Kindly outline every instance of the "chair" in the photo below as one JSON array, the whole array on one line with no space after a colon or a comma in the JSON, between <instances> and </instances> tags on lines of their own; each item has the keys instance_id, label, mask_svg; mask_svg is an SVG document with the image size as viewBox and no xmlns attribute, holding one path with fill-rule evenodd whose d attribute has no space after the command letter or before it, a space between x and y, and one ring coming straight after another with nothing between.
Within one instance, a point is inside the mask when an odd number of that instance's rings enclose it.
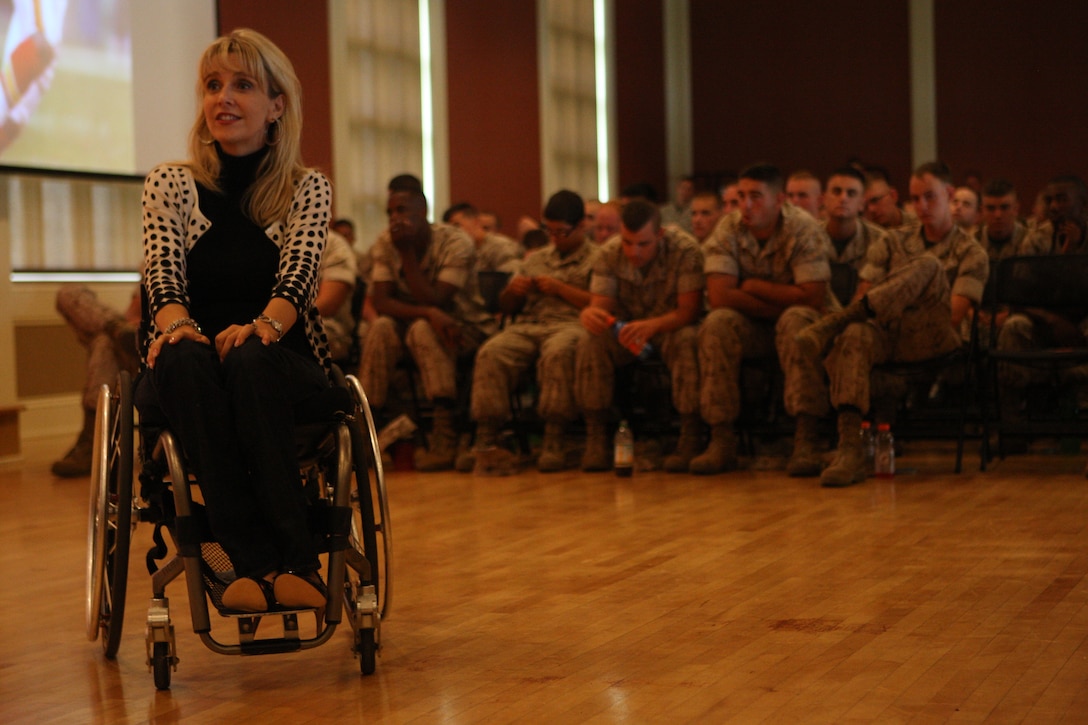
<instances>
[{"instance_id":1,"label":"chair","mask_svg":"<svg viewBox=\"0 0 1088 725\"><path fill-rule=\"evenodd\" d=\"M1014 256L999 262L996 270L987 357L987 369L993 409L988 419L987 432L996 431L998 439L998 455L1004 459L1006 437L1010 435L1088 436L1088 421L1076 416L1075 397L1061 394L1066 386L1065 374L1079 366L1088 365L1088 342L1077 327L1088 314L1088 255ZM1048 380L1039 391L1047 404L1028 408L1025 418L1015 419L1002 415L1002 387L998 370L1005 365L1029 368ZM1003 350L997 348L998 334L997 313L1003 310L1027 315L1033 322L1037 348L1028 350ZM1047 321L1056 317L1068 323L1055 325Z\"/></svg>"},{"instance_id":2,"label":"chair","mask_svg":"<svg viewBox=\"0 0 1088 725\"><path fill-rule=\"evenodd\" d=\"M132 532L139 521L154 524L153 545L145 557L153 585L146 630L147 660L157 689L166 690L178 661L166 585L184 574L194 631L208 648L219 654L244 655L292 652L318 646L330 640L346 609L363 675L374 672L380 623L391 602L391 539L383 473L374 421L359 381L334 369L334 386L304 411L299 409L295 439L300 451L300 483L307 496L312 527L327 557L328 600L323 610L277 608L259 615L223 610L221 595L234 576L232 564L212 535L202 504L194 500L191 489L200 483L189 474L181 446L162 422L144 418L135 426L133 383L126 371L112 390L103 384L98 397L91 480L86 597L87 639L101 638L106 658L114 659L120 646ZM212 633L209 600L222 616L237 620L237 644L217 640ZM283 636L256 636L262 617L281 617ZM300 636L297 614L306 611L318 612L314 636ZM134 461L139 459L139 496L134 495ZM173 544L174 556L159 566L170 552L162 531L167 531Z\"/></svg>"},{"instance_id":3,"label":"chair","mask_svg":"<svg viewBox=\"0 0 1088 725\"><path fill-rule=\"evenodd\" d=\"M502 271L478 271L477 276L478 287L486 309L491 314L500 314L499 297L511 277L511 273Z\"/></svg>"},{"instance_id":4,"label":"chair","mask_svg":"<svg viewBox=\"0 0 1088 725\"><path fill-rule=\"evenodd\" d=\"M748 455L756 455L758 440L776 440L794 435L795 422L786 412L784 398L784 377L777 354L773 349L769 354L741 359L740 386L742 397L741 411L736 424L740 450ZM841 305L845 306L849 304L856 290L859 278L855 266L846 262L831 262L831 290Z\"/></svg>"},{"instance_id":5,"label":"chair","mask_svg":"<svg viewBox=\"0 0 1088 725\"><path fill-rule=\"evenodd\" d=\"M985 447L984 407L981 401L979 381L980 337L977 313L971 312L969 338L958 347L943 355L919 361L892 361L875 365L872 372L874 397L878 397L882 384L894 379L907 388L905 404L898 407L896 413L896 434L900 439L942 437L955 439L957 443L954 473L962 472L963 452L970 425L975 424ZM898 396L879 396L885 399Z\"/></svg>"},{"instance_id":6,"label":"chair","mask_svg":"<svg viewBox=\"0 0 1088 725\"><path fill-rule=\"evenodd\" d=\"M541 422L534 419L532 407L526 411L522 397L536 398L534 368L530 367L519 382L510 392L511 426L521 454L529 455L531 451L530 431L541 428ZM500 271L478 271L477 282L480 293L488 312L494 315L500 315L500 329L513 322L515 316L504 313L499 304L499 297L512 276L512 272ZM471 385L465 384L466 397ZM469 368L469 383L473 372ZM468 410L467 399L463 409Z\"/></svg>"}]
</instances>

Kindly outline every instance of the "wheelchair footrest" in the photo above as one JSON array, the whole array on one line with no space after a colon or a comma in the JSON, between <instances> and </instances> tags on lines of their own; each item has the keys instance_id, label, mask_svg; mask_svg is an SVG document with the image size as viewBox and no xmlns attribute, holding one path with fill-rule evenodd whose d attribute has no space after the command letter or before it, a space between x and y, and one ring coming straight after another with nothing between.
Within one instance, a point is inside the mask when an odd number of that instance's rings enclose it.
<instances>
[{"instance_id":1,"label":"wheelchair footrest","mask_svg":"<svg viewBox=\"0 0 1088 725\"><path fill-rule=\"evenodd\" d=\"M297 614L320 611L315 607L304 608L276 608L263 612L247 612L225 609L221 609L217 610L221 616L234 619L252 619L258 622L264 617L280 616L297 618Z\"/></svg>"},{"instance_id":2,"label":"wheelchair footrest","mask_svg":"<svg viewBox=\"0 0 1088 725\"><path fill-rule=\"evenodd\" d=\"M237 622L241 654L263 654L293 651L302 648L299 632L298 613L315 612L319 615L318 627L321 628L320 616L322 610L312 609L295 609L293 610L273 610L267 613L256 614L248 613L220 612L224 616L236 619ZM256 635L263 618L269 616L278 616L282 618L283 636L258 639Z\"/></svg>"},{"instance_id":3,"label":"wheelchair footrest","mask_svg":"<svg viewBox=\"0 0 1088 725\"><path fill-rule=\"evenodd\" d=\"M283 638L281 639L258 640L253 642L244 642L240 643L241 655L255 655L274 654L298 651L302 649L300 640Z\"/></svg>"},{"instance_id":4,"label":"wheelchair footrest","mask_svg":"<svg viewBox=\"0 0 1088 725\"><path fill-rule=\"evenodd\" d=\"M279 611L257 614L231 613L222 613L226 616L237 620L239 639L239 653L243 655L252 655L271 654L298 651L304 647L299 635L298 614L304 612L315 612L314 608L301 610ZM270 616L281 616L283 621L283 636L257 639L256 635L263 618Z\"/></svg>"}]
</instances>

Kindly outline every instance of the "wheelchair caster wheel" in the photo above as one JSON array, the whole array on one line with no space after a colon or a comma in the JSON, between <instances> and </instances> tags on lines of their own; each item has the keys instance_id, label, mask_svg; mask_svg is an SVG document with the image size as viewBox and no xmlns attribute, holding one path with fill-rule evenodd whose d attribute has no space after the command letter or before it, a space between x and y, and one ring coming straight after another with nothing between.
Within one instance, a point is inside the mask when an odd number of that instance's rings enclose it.
<instances>
[{"instance_id":1,"label":"wheelchair caster wheel","mask_svg":"<svg viewBox=\"0 0 1088 725\"><path fill-rule=\"evenodd\" d=\"M155 687L159 690L170 690L172 665L169 649L169 643L165 642L155 642L153 646L152 657L152 665Z\"/></svg>"},{"instance_id":2,"label":"wheelchair caster wheel","mask_svg":"<svg viewBox=\"0 0 1088 725\"><path fill-rule=\"evenodd\" d=\"M356 646L355 648L360 660L360 667L362 675L369 675L374 673L376 669L376 646L374 633L374 629L362 629L357 631L356 636Z\"/></svg>"}]
</instances>

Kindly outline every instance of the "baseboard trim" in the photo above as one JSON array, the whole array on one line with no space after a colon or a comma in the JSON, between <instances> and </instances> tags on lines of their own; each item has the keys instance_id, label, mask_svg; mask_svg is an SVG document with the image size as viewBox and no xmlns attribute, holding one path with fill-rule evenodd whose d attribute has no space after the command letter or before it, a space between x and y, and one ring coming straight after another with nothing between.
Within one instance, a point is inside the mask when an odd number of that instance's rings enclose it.
<instances>
[{"instance_id":1,"label":"baseboard trim","mask_svg":"<svg viewBox=\"0 0 1088 725\"><path fill-rule=\"evenodd\" d=\"M82 426L83 418L81 394L67 394L66 395L44 396L21 399L17 402L25 407L20 416L20 426L21 438L25 440L70 434L74 436L79 432Z\"/></svg>"}]
</instances>

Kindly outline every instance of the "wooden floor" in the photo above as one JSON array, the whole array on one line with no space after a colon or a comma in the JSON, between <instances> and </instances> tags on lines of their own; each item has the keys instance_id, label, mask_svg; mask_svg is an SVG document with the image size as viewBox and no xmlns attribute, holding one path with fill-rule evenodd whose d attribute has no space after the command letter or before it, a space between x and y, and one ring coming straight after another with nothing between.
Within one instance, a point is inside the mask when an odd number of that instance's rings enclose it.
<instances>
[{"instance_id":1,"label":"wooden floor","mask_svg":"<svg viewBox=\"0 0 1088 725\"><path fill-rule=\"evenodd\" d=\"M83 633L87 481L53 479L47 465L68 441L31 441L25 462L0 466L0 723L411 723L714 723L1085 722L1088 718L1088 491L1081 456L1034 454L1000 463L987 473L950 474L952 453L941 444L910 444L897 478L834 491L772 471L749 471L709 478L646 473L622 480L610 474L527 474L510 478L392 473L388 479L395 541L396 591L376 675L363 678L350 652L350 631L339 631L328 645L299 654L244 658L215 655L192 633L182 582L169 589L181 660L170 692L156 692L145 662L143 631L150 589L142 561L151 529L137 528L124 635L117 661L107 661Z\"/></svg>"}]
</instances>

